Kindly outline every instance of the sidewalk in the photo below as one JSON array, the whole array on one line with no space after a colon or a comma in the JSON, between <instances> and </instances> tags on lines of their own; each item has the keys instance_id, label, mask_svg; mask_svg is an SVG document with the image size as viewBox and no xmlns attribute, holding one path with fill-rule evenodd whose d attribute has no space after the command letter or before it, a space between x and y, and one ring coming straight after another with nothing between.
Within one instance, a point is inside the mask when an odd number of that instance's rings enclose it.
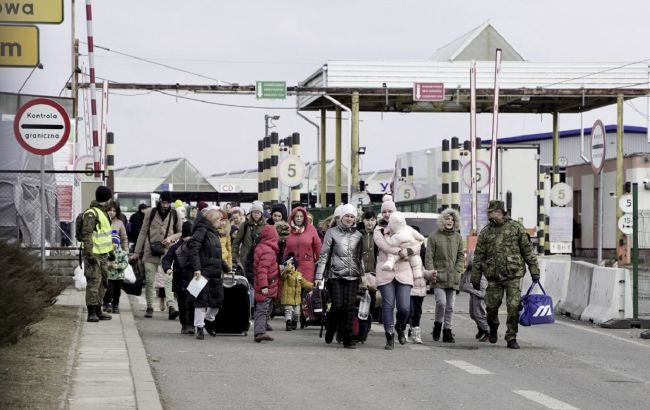
<instances>
[{"instance_id":1,"label":"sidewalk","mask_svg":"<svg viewBox=\"0 0 650 410\"><path fill-rule=\"evenodd\" d=\"M163 409L149 365L142 341L135 324L128 296L123 293L120 302L121 314L112 314L112 320L95 323L86 323L85 292L79 292L72 288L68 288L58 297L57 305L84 306L82 326L73 367L70 390L68 395L66 409Z\"/></svg>"}]
</instances>

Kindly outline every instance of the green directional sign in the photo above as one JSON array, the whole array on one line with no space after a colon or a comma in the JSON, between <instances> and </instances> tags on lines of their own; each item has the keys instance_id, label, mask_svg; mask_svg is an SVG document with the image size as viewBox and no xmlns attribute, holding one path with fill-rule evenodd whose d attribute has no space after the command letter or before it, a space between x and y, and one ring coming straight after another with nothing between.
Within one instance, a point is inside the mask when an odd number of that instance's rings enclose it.
<instances>
[{"instance_id":1,"label":"green directional sign","mask_svg":"<svg viewBox=\"0 0 650 410\"><path fill-rule=\"evenodd\" d=\"M287 91L286 82L282 81L256 81L256 95L257 99L286 99Z\"/></svg>"}]
</instances>

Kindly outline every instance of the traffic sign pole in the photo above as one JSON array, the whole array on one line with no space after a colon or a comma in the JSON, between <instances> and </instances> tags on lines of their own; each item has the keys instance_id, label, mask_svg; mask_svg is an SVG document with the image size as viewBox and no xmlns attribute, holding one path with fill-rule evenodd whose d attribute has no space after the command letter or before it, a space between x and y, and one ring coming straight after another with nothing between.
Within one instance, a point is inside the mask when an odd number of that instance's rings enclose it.
<instances>
[{"instance_id":1,"label":"traffic sign pole","mask_svg":"<svg viewBox=\"0 0 650 410\"><path fill-rule=\"evenodd\" d=\"M632 252L633 274L633 318L638 320L638 183L632 183L633 211L633 231L632 235L633 237Z\"/></svg>"},{"instance_id":2,"label":"traffic sign pole","mask_svg":"<svg viewBox=\"0 0 650 410\"><path fill-rule=\"evenodd\" d=\"M45 156L41 154L40 159L40 188L41 210L41 233L40 237L41 247L41 270L45 270L45 208L46 204L45 195Z\"/></svg>"}]
</instances>

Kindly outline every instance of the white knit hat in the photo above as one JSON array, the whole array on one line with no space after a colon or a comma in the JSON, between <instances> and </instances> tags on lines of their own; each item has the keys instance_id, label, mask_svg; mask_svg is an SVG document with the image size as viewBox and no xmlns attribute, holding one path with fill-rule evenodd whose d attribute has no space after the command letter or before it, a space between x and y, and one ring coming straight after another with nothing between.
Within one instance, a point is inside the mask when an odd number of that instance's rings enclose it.
<instances>
[{"instance_id":1,"label":"white knit hat","mask_svg":"<svg viewBox=\"0 0 650 410\"><path fill-rule=\"evenodd\" d=\"M343 208L343 206L345 205L341 204L335 208L334 215L335 218L338 217L342 216L341 212Z\"/></svg>"},{"instance_id":2,"label":"white knit hat","mask_svg":"<svg viewBox=\"0 0 650 410\"><path fill-rule=\"evenodd\" d=\"M384 195L382 204L381 208L381 212L388 210L395 212L397 211L395 203L392 199L392 196L388 195Z\"/></svg>"},{"instance_id":3,"label":"white knit hat","mask_svg":"<svg viewBox=\"0 0 650 410\"><path fill-rule=\"evenodd\" d=\"M350 204L346 204L341 206L340 216L342 217L343 216L349 214L353 215L356 219L357 215L357 209L354 205Z\"/></svg>"}]
</instances>

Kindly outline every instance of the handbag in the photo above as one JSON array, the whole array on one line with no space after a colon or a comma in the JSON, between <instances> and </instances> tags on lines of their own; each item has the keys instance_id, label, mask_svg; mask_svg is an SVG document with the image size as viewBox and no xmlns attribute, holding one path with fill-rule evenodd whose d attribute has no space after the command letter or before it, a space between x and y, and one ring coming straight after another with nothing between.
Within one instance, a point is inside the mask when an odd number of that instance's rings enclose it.
<instances>
[{"instance_id":1,"label":"handbag","mask_svg":"<svg viewBox=\"0 0 650 410\"><path fill-rule=\"evenodd\" d=\"M526 293L521 300L521 309L519 312L519 323L523 326L528 326L552 323L555 321L554 316L553 302L551 296L547 295L540 282L533 282ZM540 288L543 294L531 294L531 292L537 284Z\"/></svg>"},{"instance_id":2,"label":"handbag","mask_svg":"<svg viewBox=\"0 0 650 410\"><path fill-rule=\"evenodd\" d=\"M142 293L142 289L144 285L145 279L145 275L142 269L142 265L137 262L131 262L130 265L131 266L136 279L133 283L128 283L126 280L122 282L121 288L128 294L136 296L140 296Z\"/></svg>"},{"instance_id":3,"label":"handbag","mask_svg":"<svg viewBox=\"0 0 650 410\"><path fill-rule=\"evenodd\" d=\"M162 241L157 241L151 242L150 235L151 226L150 226L147 232L147 236L149 240L150 244L150 248L152 256L156 256L156 257L165 255L166 249L162 243ZM174 215L170 214L167 226L164 237L166 238L168 234L173 216ZM155 217L156 208L154 208L151 212L152 217L150 217L150 224ZM175 212L174 210L170 210L170 212Z\"/></svg>"}]
</instances>

